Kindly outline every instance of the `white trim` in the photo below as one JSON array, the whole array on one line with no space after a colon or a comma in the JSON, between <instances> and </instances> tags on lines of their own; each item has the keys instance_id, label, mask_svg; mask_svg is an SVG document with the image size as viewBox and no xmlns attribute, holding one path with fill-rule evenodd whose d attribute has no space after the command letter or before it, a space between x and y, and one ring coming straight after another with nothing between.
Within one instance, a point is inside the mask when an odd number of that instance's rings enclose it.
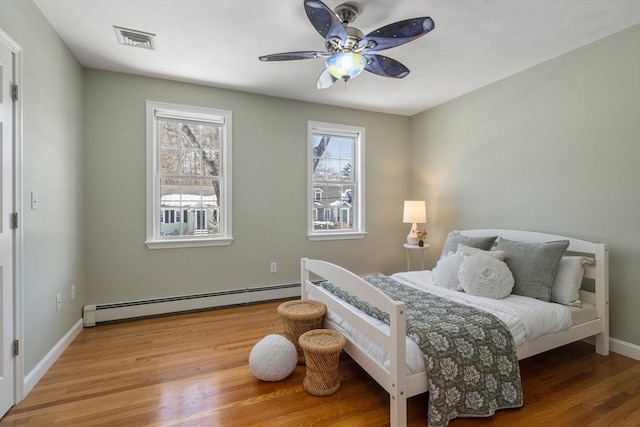
<instances>
[{"instance_id":1,"label":"white trim","mask_svg":"<svg viewBox=\"0 0 640 427\"><path fill-rule=\"evenodd\" d=\"M0 28L0 42L8 48L14 55L13 83L18 86L19 94L18 98L14 103L14 121L13 125L14 139L14 162L13 166L14 180L14 204L18 217L18 228L15 235L14 262L14 321L14 339L18 340L20 344L24 349L23 289L22 282L24 268L23 263L23 241L24 237L23 228L23 135L23 100L24 96L23 73L23 52L21 46ZM14 368L14 400L16 404L20 402L26 394L23 386L22 379L24 375L24 353L22 350L15 359Z\"/></svg>"},{"instance_id":2,"label":"white trim","mask_svg":"<svg viewBox=\"0 0 640 427\"><path fill-rule=\"evenodd\" d=\"M208 293L186 295L108 304L86 305L83 309L84 327L90 327L100 323L193 311L241 305L282 299L299 298L300 294L300 284L289 284L287 285L279 285L223 291Z\"/></svg>"},{"instance_id":3,"label":"white trim","mask_svg":"<svg viewBox=\"0 0 640 427\"><path fill-rule=\"evenodd\" d=\"M614 338L610 338L609 343L609 349L610 351L621 355L627 357L640 361L640 345L633 344L631 343ZM588 343L595 346L595 337L586 337L583 341Z\"/></svg>"},{"instance_id":4,"label":"white trim","mask_svg":"<svg viewBox=\"0 0 640 427\"><path fill-rule=\"evenodd\" d=\"M633 359L640 361L640 346L620 340L611 337L610 342L610 349L611 351Z\"/></svg>"},{"instance_id":5,"label":"white trim","mask_svg":"<svg viewBox=\"0 0 640 427\"><path fill-rule=\"evenodd\" d=\"M360 239L364 238L368 234L365 232L361 233L353 232L328 232L320 234L308 234L307 236L310 241L335 240Z\"/></svg>"},{"instance_id":6,"label":"white trim","mask_svg":"<svg viewBox=\"0 0 640 427\"><path fill-rule=\"evenodd\" d=\"M146 207L146 246L150 249L157 249L230 245L233 241L232 212L232 111L150 101L146 101ZM160 189L156 185L156 175L158 164L157 145L155 127L155 120L156 116L167 118L185 118L193 121L204 120L210 123L224 123L224 134L221 143L222 158L221 163L221 178L222 208L219 216L221 237L200 237L190 238L186 236L162 239L156 238L159 221L159 210L156 205L159 198Z\"/></svg>"},{"instance_id":7,"label":"white trim","mask_svg":"<svg viewBox=\"0 0 640 427\"><path fill-rule=\"evenodd\" d=\"M29 393L57 360L80 333L83 325L82 319L79 319L72 327L31 371L27 375L24 379L24 383L23 387L25 396Z\"/></svg>"},{"instance_id":8,"label":"white trim","mask_svg":"<svg viewBox=\"0 0 640 427\"><path fill-rule=\"evenodd\" d=\"M145 243L148 249L167 249L176 248L199 247L226 246L231 245L234 239L207 239L201 238L187 239L183 238L183 239L160 241L146 241Z\"/></svg>"},{"instance_id":9,"label":"white trim","mask_svg":"<svg viewBox=\"0 0 640 427\"><path fill-rule=\"evenodd\" d=\"M351 239L360 239L366 236L366 220L365 209L366 205L365 196L366 192L365 181L365 152L366 132L364 127L313 121L309 120L307 130L307 238L311 241ZM353 174L355 178L355 187L352 192L354 229L344 230L313 230L314 214L314 195L313 162L313 136L315 132L332 134L355 138Z\"/></svg>"}]
</instances>

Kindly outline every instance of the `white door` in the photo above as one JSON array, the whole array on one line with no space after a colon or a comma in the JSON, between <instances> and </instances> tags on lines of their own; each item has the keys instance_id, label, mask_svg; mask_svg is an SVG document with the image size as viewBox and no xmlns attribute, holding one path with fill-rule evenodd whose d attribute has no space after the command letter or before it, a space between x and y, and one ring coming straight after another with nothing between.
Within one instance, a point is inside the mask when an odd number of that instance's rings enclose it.
<instances>
[{"instance_id":1,"label":"white door","mask_svg":"<svg viewBox=\"0 0 640 427\"><path fill-rule=\"evenodd\" d=\"M0 193L0 306L1 313L0 336L0 416L4 415L15 402L14 390L15 372L14 368L15 358L13 354L14 326L14 313L13 309L14 299L14 252L15 232L11 223L12 216L15 211L13 191L14 186L13 173L14 144L13 131L13 101L12 96L13 68L13 54L4 44L0 43L0 75L1 79L0 94L0 153L1 157L0 168L1 172Z\"/></svg>"}]
</instances>

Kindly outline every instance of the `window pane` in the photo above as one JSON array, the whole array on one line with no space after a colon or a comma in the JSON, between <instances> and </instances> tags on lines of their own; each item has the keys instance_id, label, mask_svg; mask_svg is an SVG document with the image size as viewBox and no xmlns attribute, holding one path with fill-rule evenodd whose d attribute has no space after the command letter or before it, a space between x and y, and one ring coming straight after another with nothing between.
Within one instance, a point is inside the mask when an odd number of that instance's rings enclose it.
<instances>
[{"instance_id":1,"label":"window pane","mask_svg":"<svg viewBox=\"0 0 640 427\"><path fill-rule=\"evenodd\" d=\"M204 176L220 176L220 170L221 124L207 124L197 123L180 120L163 119L158 121L158 127L160 146L160 164L161 174Z\"/></svg>"},{"instance_id":2,"label":"window pane","mask_svg":"<svg viewBox=\"0 0 640 427\"><path fill-rule=\"evenodd\" d=\"M175 123L166 121L158 121L158 139L160 142L160 156L161 174L179 174L180 158L180 135L175 125Z\"/></svg>"},{"instance_id":3,"label":"window pane","mask_svg":"<svg viewBox=\"0 0 640 427\"><path fill-rule=\"evenodd\" d=\"M341 160L340 163L340 179L343 181L353 181L353 176L352 163L350 159L348 160Z\"/></svg>"},{"instance_id":4,"label":"window pane","mask_svg":"<svg viewBox=\"0 0 640 427\"><path fill-rule=\"evenodd\" d=\"M355 139L350 137L338 136L331 136L320 134L314 134L314 180L323 181L353 181L353 170L352 166L354 161L353 154Z\"/></svg>"},{"instance_id":5,"label":"window pane","mask_svg":"<svg viewBox=\"0 0 640 427\"><path fill-rule=\"evenodd\" d=\"M203 225L203 228L206 229L207 233L216 235L220 233L219 205L218 200L220 200L220 182L217 180L206 179L202 181L202 193L203 197L202 199L203 205L206 215L206 221Z\"/></svg>"},{"instance_id":6,"label":"window pane","mask_svg":"<svg viewBox=\"0 0 640 427\"><path fill-rule=\"evenodd\" d=\"M220 182L216 180L194 179L179 179L176 186L173 179L162 179L160 183L162 216L161 231L161 236L202 235L220 235L220 215L218 201L220 189Z\"/></svg>"},{"instance_id":7,"label":"window pane","mask_svg":"<svg viewBox=\"0 0 640 427\"><path fill-rule=\"evenodd\" d=\"M202 163L201 150L187 149L184 153L182 160L182 168L181 175L202 176Z\"/></svg>"},{"instance_id":8,"label":"window pane","mask_svg":"<svg viewBox=\"0 0 640 427\"><path fill-rule=\"evenodd\" d=\"M342 138L340 141L340 152L342 157L352 158L353 156L353 151L354 139L352 138Z\"/></svg>"},{"instance_id":9,"label":"window pane","mask_svg":"<svg viewBox=\"0 0 640 427\"><path fill-rule=\"evenodd\" d=\"M180 148L180 133L177 124L173 122L165 120L158 120L158 128L160 136L159 139L161 148Z\"/></svg>"},{"instance_id":10,"label":"window pane","mask_svg":"<svg viewBox=\"0 0 640 427\"><path fill-rule=\"evenodd\" d=\"M324 160L325 158L324 154L327 148L330 143L331 138L325 135L315 134L313 137L313 163L314 179L322 180L325 179L326 173L326 164Z\"/></svg>"},{"instance_id":11,"label":"window pane","mask_svg":"<svg viewBox=\"0 0 640 427\"><path fill-rule=\"evenodd\" d=\"M196 180L189 180L183 188L182 208L187 210L187 235L218 235L220 232L219 223L213 219L218 218L218 213L214 213L218 208L218 197L220 185L218 181L198 179Z\"/></svg>"},{"instance_id":12,"label":"window pane","mask_svg":"<svg viewBox=\"0 0 640 427\"><path fill-rule=\"evenodd\" d=\"M220 170L221 166L219 159L220 152L212 150L203 150L203 161L204 165L203 174L206 176L221 176L222 171Z\"/></svg>"},{"instance_id":13,"label":"window pane","mask_svg":"<svg viewBox=\"0 0 640 427\"><path fill-rule=\"evenodd\" d=\"M161 216L164 222L161 222L160 231L161 236L180 236L182 231L179 223L171 220L171 212L180 207L180 185L179 180L173 179L160 179L161 204L160 202Z\"/></svg>"}]
</instances>

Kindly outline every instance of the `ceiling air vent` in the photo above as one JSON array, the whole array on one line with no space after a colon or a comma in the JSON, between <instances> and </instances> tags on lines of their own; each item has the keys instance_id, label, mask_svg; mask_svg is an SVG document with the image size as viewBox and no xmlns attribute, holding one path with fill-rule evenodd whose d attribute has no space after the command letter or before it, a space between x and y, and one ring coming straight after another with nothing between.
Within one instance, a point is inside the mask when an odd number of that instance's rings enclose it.
<instances>
[{"instance_id":1,"label":"ceiling air vent","mask_svg":"<svg viewBox=\"0 0 640 427\"><path fill-rule=\"evenodd\" d=\"M155 34L125 28L116 26L113 26L118 40L120 44L130 46L143 48L153 50L155 50L155 39L154 41Z\"/></svg>"}]
</instances>

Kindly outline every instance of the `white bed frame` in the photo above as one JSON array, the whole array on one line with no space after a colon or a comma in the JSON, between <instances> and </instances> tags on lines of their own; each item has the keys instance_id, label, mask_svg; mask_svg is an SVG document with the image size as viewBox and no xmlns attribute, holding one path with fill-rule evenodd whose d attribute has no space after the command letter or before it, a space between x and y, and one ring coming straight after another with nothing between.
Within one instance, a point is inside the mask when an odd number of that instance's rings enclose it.
<instances>
[{"instance_id":1,"label":"white bed frame","mask_svg":"<svg viewBox=\"0 0 640 427\"><path fill-rule=\"evenodd\" d=\"M383 367L347 336L345 351L390 394L390 425L394 427L406 427L407 409L407 398L428 391L428 379L425 373L407 375L406 369L406 329L405 304L393 300L355 274L343 268L324 261L302 258L301 263L302 298L318 300L327 305L327 309L336 313L374 342L389 353L390 361L389 370ZM580 240L562 236L526 231L494 229L463 230L459 233L469 236L499 236L512 240L524 242L543 242L561 240L570 240L567 252L582 254L596 258L595 266L585 267L585 278L595 280L594 292L580 290L580 299L596 306L597 319L576 325L565 331L541 337L523 344L516 349L519 360L572 342L595 336L596 353L607 356L609 352L609 341L608 250L607 245ZM348 309L346 303L312 282L312 274L336 284L343 289L389 314L390 331L385 333L362 318L355 315ZM325 318L324 328L340 330L338 326Z\"/></svg>"}]
</instances>

